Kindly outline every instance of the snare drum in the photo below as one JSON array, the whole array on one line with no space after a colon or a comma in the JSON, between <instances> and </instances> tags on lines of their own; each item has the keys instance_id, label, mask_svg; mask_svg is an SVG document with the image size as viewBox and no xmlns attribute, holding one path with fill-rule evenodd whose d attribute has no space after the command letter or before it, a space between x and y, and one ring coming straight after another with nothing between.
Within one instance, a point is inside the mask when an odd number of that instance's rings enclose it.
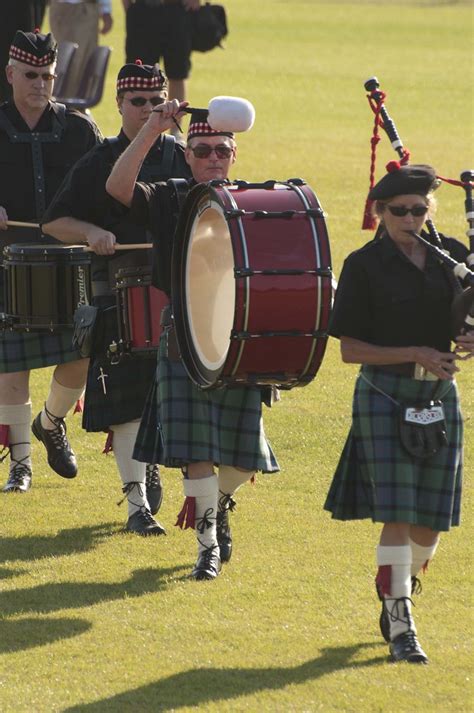
<instances>
[{"instance_id":1,"label":"snare drum","mask_svg":"<svg viewBox=\"0 0 474 713\"><path fill-rule=\"evenodd\" d=\"M173 255L172 274L172 301L178 344L185 367L192 380L203 389L224 385L277 385L287 388L308 384L315 376L322 362L327 340L327 328L331 305L331 264L329 243L323 212L314 192L298 178L284 183L249 184L242 182L198 185L190 193L180 216Z\"/></svg>"},{"instance_id":2,"label":"snare drum","mask_svg":"<svg viewBox=\"0 0 474 713\"><path fill-rule=\"evenodd\" d=\"M162 330L160 323L160 317L163 307L168 304L169 300L165 293L151 285L151 266L136 266L118 270L116 276L117 312L119 336L119 343L114 351L120 355L127 354L138 356L152 356L156 355Z\"/></svg>"},{"instance_id":3,"label":"snare drum","mask_svg":"<svg viewBox=\"0 0 474 713\"><path fill-rule=\"evenodd\" d=\"M89 303L91 292L90 255L80 246L37 244L22 244L11 244L4 248L3 255L4 281L4 326L17 331L46 331L54 332L73 326L73 315L78 306Z\"/></svg>"}]
</instances>

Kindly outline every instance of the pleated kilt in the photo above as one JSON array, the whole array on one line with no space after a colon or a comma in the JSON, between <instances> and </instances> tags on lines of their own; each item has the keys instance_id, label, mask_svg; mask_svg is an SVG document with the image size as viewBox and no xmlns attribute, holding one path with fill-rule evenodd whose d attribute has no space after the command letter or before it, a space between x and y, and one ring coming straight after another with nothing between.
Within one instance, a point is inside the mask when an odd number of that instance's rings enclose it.
<instances>
[{"instance_id":1,"label":"pleated kilt","mask_svg":"<svg viewBox=\"0 0 474 713\"><path fill-rule=\"evenodd\" d=\"M440 448L436 454L427 459L415 461L404 449L399 438L399 408L384 395L375 390L359 375L356 383L353 404L352 426L337 468L324 506L336 519L347 520L369 518L377 522L402 522L428 527L438 531L447 531L452 526L459 524L462 481L462 449L463 425L455 382L441 382L419 381L403 376L382 372L372 367L363 367L361 373L373 384L398 402L410 405L440 398L444 405L448 444Z\"/></svg>"},{"instance_id":2,"label":"pleated kilt","mask_svg":"<svg viewBox=\"0 0 474 713\"><path fill-rule=\"evenodd\" d=\"M156 357L124 356L118 364L111 364L106 355L108 345L114 340L118 341L117 315L114 301L112 306L102 311L99 323L101 336L97 355L91 359L87 377L87 382L84 402L83 427L86 431L94 432L105 431L112 425L121 424L140 419L156 369ZM102 384L105 383L105 394Z\"/></svg>"},{"instance_id":3,"label":"pleated kilt","mask_svg":"<svg viewBox=\"0 0 474 713\"><path fill-rule=\"evenodd\" d=\"M58 333L40 332L35 333L29 332L0 332L0 373L7 373L23 371L56 365L74 361L81 358L80 353L72 347L72 329L67 328Z\"/></svg>"},{"instance_id":4,"label":"pleated kilt","mask_svg":"<svg viewBox=\"0 0 474 713\"><path fill-rule=\"evenodd\" d=\"M190 380L181 362L170 361L167 357L166 334L160 340L157 374L148 396L135 447L134 458L143 462L155 462L170 467L181 467L191 462L205 461L268 473L279 471L279 466L264 432L262 414L261 393L259 389L250 388L221 389L210 391L202 391Z\"/></svg>"}]
</instances>

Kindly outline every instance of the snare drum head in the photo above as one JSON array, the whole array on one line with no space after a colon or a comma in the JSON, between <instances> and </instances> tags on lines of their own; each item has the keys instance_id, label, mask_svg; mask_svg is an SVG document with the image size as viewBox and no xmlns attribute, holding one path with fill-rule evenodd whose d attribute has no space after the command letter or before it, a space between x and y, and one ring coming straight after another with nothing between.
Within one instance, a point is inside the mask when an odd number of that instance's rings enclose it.
<instances>
[{"instance_id":1,"label":"snare drum head","mask_svg":"<svg viewBox=\"0 0 474 713\"><path fill-rule=\"evenodd\" d=\"M216 200L209 199L202 204L201 209L196 212L191 223L189 239L186 252L185 287L185 302L191 339L198 358L206 369L212 371L218 370L224 362L228 351L230 334L233 323L235 304L234 258L228 225L221 206Z\"/></svg>"}]
</instances>

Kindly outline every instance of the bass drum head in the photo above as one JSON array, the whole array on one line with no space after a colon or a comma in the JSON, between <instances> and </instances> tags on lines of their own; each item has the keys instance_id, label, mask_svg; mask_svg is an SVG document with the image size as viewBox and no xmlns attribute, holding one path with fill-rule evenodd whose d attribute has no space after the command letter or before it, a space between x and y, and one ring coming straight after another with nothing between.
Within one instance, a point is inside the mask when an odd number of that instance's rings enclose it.
<instances>
[{"instance_id":1,"label":"bass drum head","mask_svg":"<svg viewBox=\"0 0 474 713\"><path fill-rule=\"evenodd\" d=\"M205 209L195 215L190 228L190 236L187 246L185 276L185 301L190 340L198 368L202 373L203 382L206 383L211 375L216 375L224 364L228 351L234 316L235 302L234 258L228 225L221 207L216 201L210 200Z\"/></svg>"}]
</instances>

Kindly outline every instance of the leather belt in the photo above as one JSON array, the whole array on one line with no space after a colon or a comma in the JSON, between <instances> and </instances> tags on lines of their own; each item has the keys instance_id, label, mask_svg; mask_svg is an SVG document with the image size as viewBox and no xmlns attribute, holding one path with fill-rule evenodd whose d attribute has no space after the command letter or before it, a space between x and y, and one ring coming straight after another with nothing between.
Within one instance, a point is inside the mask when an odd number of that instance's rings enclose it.
<instances>
[{"instance_id":1,"label":"leather belt","mask_svg":"<svg viewBox=\"0 0 474 713\"><path fill-rule=\"evenodd\" d=\"M372 365L372 368L382 372L405 376L416 380L437 381L438 377L425 369L424 367L417 363L413 362L407 362L407 363L380 365Z\"/></svg>"}]
</instances>

